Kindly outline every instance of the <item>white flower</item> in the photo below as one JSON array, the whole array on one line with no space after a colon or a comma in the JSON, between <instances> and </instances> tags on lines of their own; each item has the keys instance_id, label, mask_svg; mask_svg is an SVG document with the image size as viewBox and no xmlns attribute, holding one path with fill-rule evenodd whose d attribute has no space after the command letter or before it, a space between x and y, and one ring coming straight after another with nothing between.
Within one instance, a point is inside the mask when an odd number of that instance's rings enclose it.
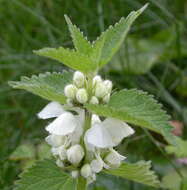
<instances>
[{"instance_id":1,"label":"white flower","mask_svg":"<svg viewBox=\"0 0 187 190\"><path fill-rule=\"evenodd\" d=\"M73 80L74 84L79 88L83 87L84 86L85 78L84 74L81 72L77 71L74 73Z\"/></svg>"},{"instance_id":2,"label":"white flower","mask_svg":"<svg viewBox=\"0 0 187 190\"><path fill-rule=\"evenodd\" d=\"M125 123L119 120L111 118L107 118L102 122L94 124L86 133L85 136L85 142L86 144L90 144L96 147L101 148L109 148L117 146L122 140L124 138L134 133L134 130L129 126Z\"/></svg>"},{"instance_id":3,"label":"white flower","mask_svg":"<svg viewBox=\"0 0 187 190\"><path fill-rule=\"evenodd\" d=\"M98 173L101 171L102 171L102 170L104 166L103 161L100 159L94 159L96 160L92 160L90 164L91 168L93 172Z\"/></svg>"},{"instance_id":4,"label":"white flower","mask_svg":"<svg viewBox=\"0 0 187 190\"><path fill-rule=\"evenodd\" d=\"M87 178L92 175L92 171L90 165L88 164L87 164L83 165L83 167L81 169L81 175L85 178Z\"/></svg>"},{"instance_id":5,"label":"white flower","mask_svg":"<svg viewBox=\"0 0 187 190\"><path fill-rule=\"evenodd\" d=\"M82 147L83 146L81 146L77 144L78 145L75 145L71 147L67 150L67 157L70 162L75 165L78 165L80 163L84 156L84 151Z\"/></svg>"},{"instance_id":6,"label":"white flower","mask_svg":"<svg viewBox=\"0 0 187 190\"><path fill-rule=\"evenodd\" d=\"M61 114L65 112L65 111L62 105L56 102L51 102L45 106L42 111L37 114L40 119L47 119L57 117L61 115Z\"/></svg>"},{"instance_id":7,"label":"white flower","mask_svg":"<svg viewBox=\"0 0 187 190\"><path fill-rule=\"evenodd\" d=\"M54 156L59 156L60 160L66 160L67 156L67 152L64 146L60 146L60 147L55 148L57 147L52 147L51 151Z\"/></svg>"},{"instance_id":8,"label":"white flower","mask_svg":"<svg viewBox=\"0 0 187 190\"><path fill-rule=\"evenodd\" d=\"M121 155L116 151L113 149L111 149L111 152L104 158L106 159L104 159L107 164L109 164L109 166L116 168L120 166L121 165L121 161L127 158Z\"/></svg>"},{"instance_id":9,"label":"white flower","mask_svg":"<svg viewBox=\"0 0 187 190\"><path fill-rule=\"evenodd\" d=\"M112 82L110 80L106 80L102 83L104 83L105 87L109 94L110 92L111 94L112 86Z\"/></svg>"},{"instance_id":10,"label":"white flower","mask_svg":"<svg viewBox=\"0 0 187 190\"><path fill-rule=\"evenodd\" d=\"M78 90L76 94L76 98L78 102L83 104L87 102L88 100L88 95L86 89L82 88Z\"/></svg>"},{"instance_id":11,"label":"white flower","mask_svg":"<svg viewBox=\"0 0 187 190\"><path fill-rule=\"evenodd\" d=\"M101 82L102 82L102 78L98 75L97 75L93 78L92 83L92 84L95 88L96 84L97 84Z\"/></svg>"},{"instance_id":12,"label":"white flower","mask_svg":"<svg viewBox=\"0 0 187 190\"><path fill-rule=\"evenodd\" d=\"M65 136L57 135L52 134L52 135L47 136L45 139L48 144L54 147L58 147L64 144L65 142Z\"/></svg>"},{"instance_id":13,"label":"white flower","mask_svg":"<svg viewBox=\"0 0 187 190\"><path fill-rule=\"evenodd\" d=\"M75 170L71 172L72 179L73 178L78 178L79 174L79 171L77 170Z\"/></svg>"},{"instance_id":14,"label":"white flower","mask_svg":"<svg viewBox=\"0 0 187 190\"><path fill-rule=\"evenodd\" d=\"M77 89L75 85L70 84L66 86L65 85L64 92L64 93L68 98L73 99L76 97Z\"/></svg>"},{"instance_id":15,"label":"white flower","mask_svg":"<svg viewBox=\"0 0 187 190\"><path fill-rule=\"evenodd\" d=\"M93 104L99 104L99 100L96 98L98 97L92 96L90 100L90 103Z\"/></svg>"},{"instance_id":16,"label":"white flower","mask_svg":"<svg viewBox=\"0 0 187 190\"><path fill-rule=\"evenodd\" d=\"M110 94L109 93L103 97L103 101L104 103L108 103L110 99Z\"/></svg>"},{"instance_id":17,"label":"white flower","mask_svg":"<svg viewBox=\"0 0 187 190\"><path fill-rule=\"evenodd\" d=\"M58 136L63 136L68 135L72 142L74 144L78 143L83 132L84 120L85 114L83 109L77 108L71 108L73 112L74 111L77 112L78 115L73 115L72 113L65 111L61 105L57 103L49 103L38 115L42 118L47 118L58 117L46 127L46 130L49 131L50 134L54 135L58 135L56 139L51 136L46 138L47 142L53 146L55 146L59 143L60 137ZM53 112L54 110L58 110L55 115ZM61 108L61 109L58 108L62 107ZM61 111L61 112L59 111L60 109Z\"/></svg>"},{"instance_id":18,"label":"white flower","mask_svg":"<svg viewBox=\"0 0 187 190\"><path fill-rule=\"evenodd\" d=\"M99 98L103 98L108 92L103 82L100 82L96 84L95 91L95 96Z\"/></svg>"},{"instance_id":19,"label":"white flower","mask_svg":"<svg viewBox=\"0 0 187 190\"><path fill-rule=\"evenodd\" d=\"M49 133L57 135L66 135L71 133L75 130L78 125L77 119L75 117L72 113L68 112L65 112L62 114L56 119L46 127L46 129Z\"/></svg>"}]
</instances>

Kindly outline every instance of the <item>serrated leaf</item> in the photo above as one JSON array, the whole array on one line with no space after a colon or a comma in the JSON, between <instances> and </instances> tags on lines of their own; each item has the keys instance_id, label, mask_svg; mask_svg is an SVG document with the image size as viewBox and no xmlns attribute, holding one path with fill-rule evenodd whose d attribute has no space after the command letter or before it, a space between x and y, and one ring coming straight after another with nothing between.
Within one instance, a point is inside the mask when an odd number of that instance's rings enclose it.
<instances>
[{"instance_id":1,"label":"serrated leaf","mask_svg":"<svg viewBox=\"0 0 187 190\"><path fill-rule=\"evenodd\" d=\"M146 162L144 161L140 161L134 164L128 163L124 163L117 169L109 170L105 170L105 173L117 176L143 184L155 187L159 187L160 185L160 183L157 176L156 177L155 172L150 170L151 166L151 162L150 161Z\"/></svg>"},{"instance_id":2,"label":"serrated leaf","mask_svg":"<svg viewBox=\"0 0 187 190\"><path fill-rule=\"evenodd\" d=\"M134 89L128 90L125 89L115 93L112 95L110 100L108 104L106 105L96 105L90 104L86 105L86 108L91 111L99 115L107 117L111 117L125 121L129 123L134 124L138 126L144 127L161 134L165 136L166 138L170 139L174 136L171 137L171 130L172 128L168 123L169 116L161 109L161 105L157 103L157 101L153 99L153 97L145 92L138 90Z\"/></svg>"},{"instance_id":3,"label":"serrated leaf","mask_svg":"<svg viewBox=\"0 0 187 190\"><path fill-rule=\"evenodd\" d=\"M182 158L187 157L187 141L184 140L178 137L175 137L175 142L176 142L175 146L171 145L166 146L166 148L165 148L168 153L169 154L173 154L177 156L175 157Z\"/></svg>"},{"instance_id":4,"label":"serrated leaf","mask_svg":"<svg viewBox=\"0 0 187 190\"><path fill-rule=\"evenodd\" d=\"M71 21L67 15L65 15L65 19L68 25L69 30L71 34L71 36L73 40L74 45L77 51L83 54L88 55L90 52L92 48L91 44L90 43L83 35L83 34L78 27L75 26L77 25L73 25Z\"/></svg>"},{"instance_id":5,"label":"serrated leaf","mask_svg":"<svg viewBox=\"0 0 187 190\"><path fill-rule=\"evenodd\" d=\"M57 72L51 73L48 72L44 74L39 74L39 76L34 75L30 78L26 77L22 77L21 80L22 81L13 81L9 82L9 85L13 87L13 88L22 89L26 90L40 96L45 99L52 101L56 101L60 103L65 103L66 99L66 98L63 91L66 84L70 83L72 79L72 73L68 72L60 73L55 73Z\"/></svg>"},{"instance_id":6,"label":"serrated leaf","mask_svg":"<svg viewBox=\"0 0 187 190\"><path fill-rule=\"evenodd\" d=\"M56 165L53 161L49 160L45 160L41 161L38 161L34 166L30 168L21 175L21 179L17 182L16 187L14 190L61 190L76 190L76 181L68 174L64 172L58 167Z\"/></svg>"},{"instance_id":7,"label":"serrated leaf","mask_svg":"<svg viewBox=\"0 0 187 190\"><path fill-rule=\"evenodd\" d=\"M31 144L26 143L24 144L23 144L17 147L14 151L10 156L9 159L14 160L24 160L31 159L35 158L35 147Z\"/></svg>"},{"instance_id":8,"label":"serrated leaf","mask_svg":"<svg viewBox=\"0 0 187 190\"><path fill-rule=\"evenodd\" d=\"M127 17L128 18L123 18L117 23L113 26L111 26L104 32L101 35L93 44L93 48L95 49L99 49L96 51L101 52L99 63L100 66L102 66L110 61L113 56L118 50L123 42L126 36L129 31L132 24L141 13L146 9L147 5L146 3L146 5L137 11L134 11L130 13ZM100 42L104 40L104 44Z\"/></svg>"},{"instance_id":9,"label":"serrated leaf","mask_svg":"<svg viewBox=\"0 0 187 190\"><path fill-rule=\"evenodd\" d=\"M92 72L96 70L97 65L92 61L91 60L88 56L73 50L62 48L64 47L61 47L57 48L42 48L44 49L34 51L34 53L38 54L38 55L50 58L61 62L67 66L73 69L81 71L84 73Z\"/></svg>"}]
</instances>

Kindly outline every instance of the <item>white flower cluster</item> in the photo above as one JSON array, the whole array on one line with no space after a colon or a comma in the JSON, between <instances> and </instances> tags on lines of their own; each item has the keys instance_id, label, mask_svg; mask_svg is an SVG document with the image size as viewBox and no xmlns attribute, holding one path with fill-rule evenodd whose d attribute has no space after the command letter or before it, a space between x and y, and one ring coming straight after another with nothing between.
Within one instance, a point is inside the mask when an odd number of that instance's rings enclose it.
<instances>
[{"instance_id":1,"label":"white flower cluster","mask_svg":"<svg viewBox=\"0 0 187 190\"><path fill-rule=\"evenodd\" d=\"M82 108L82 104L87 103L97 104L101 103L105 103L109 101L112 88L112 82L108 80L103 81L100 76L94 77L91 82L87 80L85 76L80 72L74 72L73 83L66 86L64 90L68 100L66 105L63 106L56 102L49 103L37 116L42 119L56 118L46 128L50 135L46 139L47 143L52 146L52 154L56 157L57 161L56 162L59 167L69 168L73 177L76 178L80 175L87 179L87 182L90 183L96 179L96 174L100 172L104 169L116 168L120 166L121 162L126 158L113 149L115 147L126 137L133 134L134 130L127 124L119 120L111 118L107 118L103 121L96 115L91 115L90 126L86 126L86 113L87 111Z\"/></svg>"},{"instance_id":2,"label":"white flower cluster","mask_svg":"<svg viewBox=\"0 0 187 190\"><path fill-rule=\"evenodd\" d=\"M88 102L92 104L106 103L109 101L112 88L112 82L108 80L103 81L100 76L95 76L91 82L91 85L89 82L84 75L84 74L78 71L77 70L74 74L73 79L73 84L70 84L65 87L64 92L67 98L67 103L76 103L76 102L81 104L88 103Z\"/></svg>"}]
</instances>

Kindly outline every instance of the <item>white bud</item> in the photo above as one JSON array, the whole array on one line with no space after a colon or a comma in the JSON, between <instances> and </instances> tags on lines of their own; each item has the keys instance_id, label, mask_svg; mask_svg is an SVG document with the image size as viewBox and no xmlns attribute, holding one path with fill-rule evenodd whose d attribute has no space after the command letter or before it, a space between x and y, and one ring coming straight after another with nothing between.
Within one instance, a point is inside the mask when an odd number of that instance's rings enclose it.
<instances>
[{"instance_id":1,"label":"white bud","mask_svg":"<svg viewBox=\"0 0 187 190\"><path fill-rule=\"evenodd\" d=\"M92 175L92 171L90 165L89 164L85 164L81 169L81 175L85 178L87 178Z\"/></svg>"},{"instance_id":2,"label":"white bud","mask_svg":"<svg viewBox=\"0 0 187 190\"><path fill-rule=\"evenodd\" d=\"M96 98L98 97L92 96L90 102L92 104L99 104L99 100Z\"/></svg>"},{"instance_id":3,"label":"white bud","mask_svg":"<svg viewBox=\"0 0 187 190\"><path fill-rule=\"evenodd\" d=\"M71 147L67 150L67 157L70 162L75 165L78 165L80 163L84 156L84 151L82 147L79 145L77 144Z\"/></svg>"},{"instance_id":4,"label":"white bud","mask_svg":"<svg viewBox=\"0 0 187 190\"><path fill-rule=\"evenodd\" d=\"M66 102L68 106L73 106L73 103L72 99L68 98L67 97Z\"/></svg>"},{"instance_id":5,"label":"white bud","mask_svg":"<svg viewBox=\"0 0 187 190\"><path fill-rule=\"evenodd\" d=\"M93 172L98 173L101 171L102 171L103 167L103 162L101 160L95 159L96 160L92 160L90 165Z\"/></svg>"},{"instance_id":6,"label":"white bud","mask_svg":"<svg viewBox=\"0 0 187 190\"><path fill-rule=\"evenodd\" d=\"M98 75L97 75L93 78L92 85L95 86L97 86L95 85L99 83L102 82L102 78Z\"/></svg>"},{"instance_id":7,"label":"white bud","mask_svg":"<svg viewBox=\"0 0 187 190\"><path fill-rule=\"evenodd\" d=\"M112 167L116 168L120 166L122 160L123 160L127 157L125 157L121 155L116 151L115 150L111 150L111 151L105 158L105 162L111 166Z\"/></svg>"},{"instance_id":8,"label":"white bud","mask_svg":"<svg viewBox=\"0 0 187 190\"><path fill-rule=\"evenodd\" d=\"M70 84L70 85L65 86L64 92L67 97L71 99L74 99L76 95L77 91L77 89L75 85Z\"/></svg>"},{"instance_id":9,"label":"white bud","mask_svg":"<svg viewBox=\"0 0 187 190\"><path fill-rule=\"evenodd\" d=\"M64 167L64 164L63 163L59 158L56 162L57 166L62 167Z\"/></svg>"},{"instance_id":10,"label":"white bud","mask_svg":"<svg viewBox=\"0 0 187 190\"><path fill-rule=\"evenodd\" d=\"M109 93L103 97L103 101L104 103L108 103L110 99L110 93Z\"/></svg>"},{"instance_id":11,"label":"white bud","mask_svg":"<svg viewBox=\"0 0 187 190\"><path fill-rule=\"evenodd\" d=\"M103 98L108 92L103 82L100 82L99 84L98 82L95 88L95 96L99 98Z\"/></svg>"},{"instance_id":12,"label":"white bud","mask_svg":"<svg viewBox=\"0 0 187 190\"><path fill-rule=\"evenodd\" d=\"M86 91L86 89L82 88L83 89L79 89L76 94L76 98L78 102L83 104L87 102L88 100L88 95Z\"/></svg>"},{"instance_id":13,"label":"white bud","mask_svg":"<svg viewBox=\"0 0 187 190\"><path fill-rule=\"evenodd\" d=\"M75 170L71 172L72 179L73 178L78 178L79 174L79 171Z\"/></svg>"},{"instance_id":14,"label":"white bud","mask_svg":"<svg viewBox=\"0 0 187 190\"><path fill-rule=\"evenodd\" d=\"M57 147L63 145L65 142L65 136L50 134L52 135L47 136L45 139L48 144L54 147Z\"/></svg>"},{"instance_id":15,"label":"white bud","mask_svg":"<svg viewBox=\"0 0 187 190\"><path fill-rule=\"evenodd\" d=\"M112 88L112 82L109 80L105 80L104 83L105 87L109 94L111 92Z\"/></svg>"},{"instance_id":16,"label":"white bud","mask_svg":"<svg viewBox=\"0 0 187 190\"><path fill-rule=\"evenodd\" d=\"M84 74L81 72L77 71L74 73L73 80L74 84L79 88L83 87L84 86L85 78Z\"/></svg>"}]
</instances>

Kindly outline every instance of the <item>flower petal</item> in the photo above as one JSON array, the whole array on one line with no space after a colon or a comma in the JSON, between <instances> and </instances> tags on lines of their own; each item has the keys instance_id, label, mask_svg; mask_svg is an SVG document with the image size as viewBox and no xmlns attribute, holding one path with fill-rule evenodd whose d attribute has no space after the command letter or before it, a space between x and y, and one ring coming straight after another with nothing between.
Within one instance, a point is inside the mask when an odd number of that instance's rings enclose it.
<instances>
[{"instance_id":1,"label":"flower petal","mask_svg":"<svg viewBox=\"0 0 187 190\"><path fill-rule=\"evenodd\" d=\"M127 124L126 123L116 119L110 118L105 119L102 123L103 127L106 129L110 136L112 140L113 144L115 144L116 147L122 140L124 138L133 134L134 132L134 130Z\"/></svg>"},{"instance_id":2,"label":"flower petal","mask_svg":"<svg viewBox=\"0 0 187 190\"><path fill-rule=\"evenodd\" d=\"M72 133L76 129L77 125L77 120L74 116L74 115L69 112L66 112L64 113L57 118L51 123L46 127L46 129L49 133L57 135L66 135Z\"/></svg>"},{"instance_id":3,"label":"flower petal","mask_svg":"<svg viewBox=\"0 0 187 190\"><path fill-rule=\"evenodd\" d=\"M110 135L106 129L107 128L102 127L102 123L98 124L98 123L94 125L88 130L87 131L85 137L86 144L87 143L93 145L99 148L106 148L113 147L114 145L110 136Z\"/></svg>"},{"instance_id":4,"label":"flower petal","mask_svg":"<svg viewBox=\"0 0 187 190\"><path fill-rule=\"evenodd\" d=\"M38 117L42 119L47 119L57 117L61 115L61 114L65 112L62 106L62 105L57 102L52 102L48 104L42 109L42 111L37 114Z\"/></svg>"}]
</instances>

